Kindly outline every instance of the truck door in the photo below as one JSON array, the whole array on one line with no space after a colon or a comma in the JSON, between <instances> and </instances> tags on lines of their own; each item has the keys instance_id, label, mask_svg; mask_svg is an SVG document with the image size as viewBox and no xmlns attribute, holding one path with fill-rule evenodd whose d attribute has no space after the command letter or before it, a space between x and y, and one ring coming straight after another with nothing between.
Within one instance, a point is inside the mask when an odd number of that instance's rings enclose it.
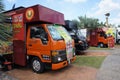
<instances>
[{"instance_id":1,"label":"truck door","mask_svg":"<svg viewBox=\"0 0 120 80\"><path fill-rule=\"evenodd\" d=\"M91 31L90 36L90 45L93 46L97 46L98 40L98 33L95 31Z\"/></svg>"},{"instance_id":2,"label":"truck door","mask_svg":"<svg viewBox=\"0 0 120 80\"><path fill-rule=\"evenodd\" d=\"M27 39L28 39L27 42L28 40L27 44L27 48L28 52L38 52L42 54L41 55L43 54L44 55L51 55L49 54L50 52L50 39L49 41L47 33L45 29L42 25L36 25L38 26L34 25L36 26L30 26L29 29L30 32L28 33L29 35ZM31 53L27 53L29 54Z\"/></svg>"},{"instance_id":3,"label":"truck door","mask_svg":"<svg viewBox=\"0 0 120 80\"><path fill-rule=\"evenodd\" d=\"M14 58L15 59L13 59L15 64L22 66L25 66L26 64L26 49L25 42L21 40L14 40L13 43L13 49L14 55L13 53Z\"/></svg>"}]
</instances>

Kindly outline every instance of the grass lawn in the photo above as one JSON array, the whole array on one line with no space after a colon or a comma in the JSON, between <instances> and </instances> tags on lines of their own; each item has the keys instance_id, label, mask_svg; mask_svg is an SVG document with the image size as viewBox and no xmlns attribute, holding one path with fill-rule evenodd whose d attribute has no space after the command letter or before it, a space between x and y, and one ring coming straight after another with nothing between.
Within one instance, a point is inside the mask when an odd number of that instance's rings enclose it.
<instances>
[{"instance_id":1,"label":"grass lawn","mask_svg":"<svg viewBox=\"0 0 120 80\"><path fill-rule=\"evenodd\" d=\"M120 48L120 44L115 44L115 47Z\"/></svg>"},{"instance_id":2,"label":"grass lawn","mask_svg":"<svg viewBox=\"0 0 120 80\"><path fill-rule=\"evenodd\" d=\"M100 68L101 65L105 58L105 56L76 56L76 59L74 63L73 62L74 65L83 66L87 66L96 68Z\"/></svg>"},{"instance_id":3,"label":"grass lawn","mask_svg":"<svg viewBox=\"0 0 120 80\"><path fill-rule=\"evenodd\" d=\"M90 47L87 49L92 50L110 50L110 48L104 48L94 47Z\"/></svg>"}]
</instances>

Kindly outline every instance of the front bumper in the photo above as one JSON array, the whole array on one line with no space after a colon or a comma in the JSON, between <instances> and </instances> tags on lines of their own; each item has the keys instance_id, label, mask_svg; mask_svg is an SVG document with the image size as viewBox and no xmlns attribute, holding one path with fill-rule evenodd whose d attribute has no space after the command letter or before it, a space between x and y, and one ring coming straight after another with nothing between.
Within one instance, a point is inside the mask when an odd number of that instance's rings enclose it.
<instances>
[{"instance_id":1,"label":"front bumper","mask_svg":"<svg viewBox=\"0 0 120 80\"><path fill-rule=\"evenodd\" d=\"M70 64L68 62L67 60L59 63L52 63L52 70L57 70L65 67ZM74 62L76 58L75 55L70 61L70 63Z\"/></svg>"}]
</instances>

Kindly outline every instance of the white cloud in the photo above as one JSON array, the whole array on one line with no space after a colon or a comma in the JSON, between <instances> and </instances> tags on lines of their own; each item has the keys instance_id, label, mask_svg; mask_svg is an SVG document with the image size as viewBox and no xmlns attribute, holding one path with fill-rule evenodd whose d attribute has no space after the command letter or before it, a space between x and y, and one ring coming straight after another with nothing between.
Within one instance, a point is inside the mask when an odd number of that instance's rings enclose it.
<instances>
[{"instance_id":1,"label":"white cloud","mask_svg":"<svg viewBox=\"0 0 120 80\"><path fill-rule=\"evenodd\" d=\"M17 1L15 0L6 0L11 3Z\"/></svg>"},{"instance_id":2,"label":"white cloud","mask_svg":"<svg viewBox=\"0 0 120 80\"><path fill-rule=\"evenodd\" d=\"M77 3L86 2L88 0L64 0L64 1L73 3Z\"/></svg>"},{"instance_id":3,"label":"white cloud","mask_svg":"<svg viewBox=\"0 0 120 80\"><path fill-rule=\"evenodd\" d=\"M118 18L116 18L110 19L110 23L112 24L119 25L120 23L120 17Z\"/></svg>"},{"instance_id":4,"label":"white cloud","mask_svg":"<svg viewBox=\"0 0 120 80\"><path fill-rule=\"evenodd\" d=\"M111 0L101 0L99 4L98 5L98 10L94 13L97 15L106 14L104 13L110 12L114 10L116 10L120 9L120 4L116 2L114 2Z\"/></svg>"},{"instance_id":5,"label":"white cloud","mask_svg":"<svg viewBox=\"0 0 120 80\"><path fill-rule=\"evenodd\" d=\"M101 21L105 22L105 15L106 13L110 13L109 22L109 23L118 25L119 23L120 25L120 12L119 14L120 8L120 1L118 0L119 1L115 0L102 0L98 3L96 4L98 5L93 6L96 8L92 8L91 11L88 12L88 14L89 16L97 18ZM92 13L94 14L91 14Z\"/></svg>"},{"instance_id":6,"label":"white cloud","mask_svg":"<svg viewBox=\"0 0 120 80\"><path fill-rule=\"evenodd\" d=\"M120 13L117 13L119 14L114 17L115 18L110 19L111 23L118 25L120 25Z\"/></svg>"},{"instance_id":7,"label":"white cloud","mask_svg":"<svg viewBox=\"0 0 120 80\"><path fill-rule=\"evenodd\" d=\"M118 17L120 17L120 13L118 13Z\"/></svg>"}]
</instances>

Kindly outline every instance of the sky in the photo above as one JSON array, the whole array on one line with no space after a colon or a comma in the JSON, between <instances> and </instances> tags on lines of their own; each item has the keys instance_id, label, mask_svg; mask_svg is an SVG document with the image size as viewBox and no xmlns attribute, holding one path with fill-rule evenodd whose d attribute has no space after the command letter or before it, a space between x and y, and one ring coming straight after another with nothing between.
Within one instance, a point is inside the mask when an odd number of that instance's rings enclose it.
<instances>
[{"instance_id":1,"label":"sky","mask_svg":"<svg viewBox=\"0 0 120 80\"><path fill-rule=\"evenodd\" d=\"M9 10L12 9L13 4L15 4L15 7L23 6L26 7L32 6L38 4L39 4L52 9L60 12L64 14L65 20L72 20L76 19L79 20L79 18L78 17L87 15L85 16L92 18L96 18L103 22L107 21L106 20L106 16L105 15L106 13L110 13L109 19L109 23L112 24L116 25L120 24L120 0L3 0L3 2L5 6L5 10Z\"/></svg>"}]
</instances>

